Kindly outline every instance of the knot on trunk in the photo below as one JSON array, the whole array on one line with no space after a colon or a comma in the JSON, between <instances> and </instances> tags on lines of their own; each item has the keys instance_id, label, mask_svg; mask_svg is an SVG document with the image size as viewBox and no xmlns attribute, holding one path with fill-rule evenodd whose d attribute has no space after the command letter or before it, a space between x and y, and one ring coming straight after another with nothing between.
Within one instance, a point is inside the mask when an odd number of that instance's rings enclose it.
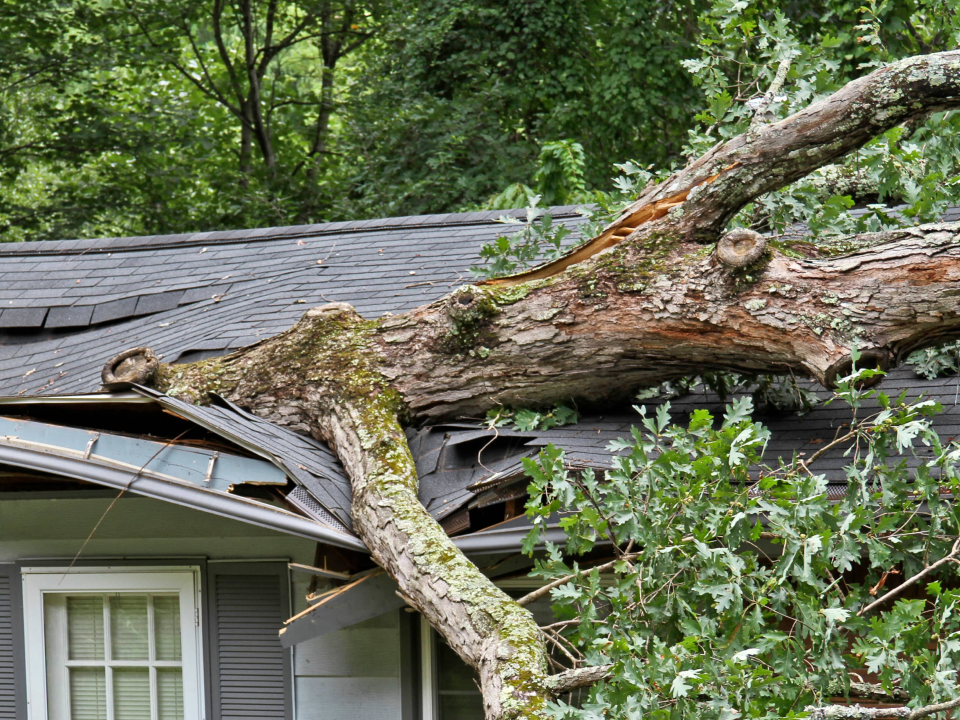
<instances>
[{"instance_id":1,"label":"knot on trunk","mask_svg":"<svg viewBox=\"0 0 960 720\"><path fill-rule=\"evenodd\" d=\"M150 385L156 377L159 366L159 360L150 347L137 347L122 352L107 361L102 370L101 378L104 385L122 382L129 382L144 385Z\"/></svg>"},{"instance_id":2,"label":"knot on trunk","mask_svg":"<svg viewBox=\"0 0 960 720\"><path fill-rule=\"evenodd\" d=\"M723 265L736 268L747 267L760 259L766 248L766 237L752 230L745 228L736 228L727 233L720 239L716 250L717 256Z\"/></svg>"},{"instance_id":3,"label":"knot on trunk","mask_svg":"<svg viewBox=\"0 0 960 720\"><path fill-rule=\"evenodd\" d=\"M309 319L331 320L346 314L353 316L357 315L356 311L350 303L338 302L334 302L312 308L305 313L304 318Z\"/></svg>"},{"instance_id":4,"label":"knot on trunk","mask_svg":"<svg viewBox=\"0 0 960 720\"><path fill-rule=\"evenodd\" d=\"M457 353L469 350L473 346L486 322L500 311L491 292L476 286L466 286L451 293L444 301L446 310L450 323L450 328L440 340L440 347L446 352Z\"/></svg>"}]
</instances>

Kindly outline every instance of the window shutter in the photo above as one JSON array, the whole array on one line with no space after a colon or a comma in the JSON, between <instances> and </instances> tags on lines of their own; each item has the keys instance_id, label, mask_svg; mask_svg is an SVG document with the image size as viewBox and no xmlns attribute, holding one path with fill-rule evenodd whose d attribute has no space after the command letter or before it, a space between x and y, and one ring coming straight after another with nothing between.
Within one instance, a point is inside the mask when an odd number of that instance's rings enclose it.
<instances>
[{"instance_id":1,"label":"window shutter","mask_svg":"<svg viewBox=\"0 0 960 720\"><path fill-rule=\"evenodd\" d=\"M0 720L25 720L26 713L22 630L23 626L22 609L22 599L18 568L11 565L0 565Z\"/></svg>"},{"instance_id":2,"label":"window shutter","mask_svg":"<svg viewBox=\"0 0 960 720\"><path fill-rule=\"evenodd\" d=\"M286 563L217 564L211 562L208 567L211 620L211 660L213 683L213 720L289 720L292 716L291 670L290 653L280 645L278 632L289 615L289 585Z\"/></svg>"}]
</instances>

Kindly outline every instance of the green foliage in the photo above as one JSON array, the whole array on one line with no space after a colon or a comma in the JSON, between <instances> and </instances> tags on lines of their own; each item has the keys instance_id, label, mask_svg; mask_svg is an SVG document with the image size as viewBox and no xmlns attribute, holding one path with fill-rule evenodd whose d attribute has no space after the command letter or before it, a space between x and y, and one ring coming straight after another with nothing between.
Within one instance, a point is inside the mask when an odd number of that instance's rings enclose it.
<instances>
[{"instance_id":1,"label":"green foliage","mask_svg":"<svg viewBox=\"0 0 960 720\"><path fill-rule=\"evenodd\" d=\"M511 216L501 216L497 222L512 226L521 226L513 235L501 235L496 240L481 247L480 257L486 264L471 267L471 271L476 277L487 278L512 274L544 260L551 260L561 256L564 249L562 241L572 233L564 224L554 223L551 214L538 208L540 196L534 194L527 208L525 222Z\"/></svg>"},{"instance_id":2,"label":"green foliage","mask_svg":"<svg viewBox=\"0 0 960 720\"><path fill-rule=\"evenodd\" d=\"M510 425L521 431L546 430L554 427L578 423L579 413L575 408L563 403L558 403L552 409L543 411L521 408L511 408L500 406L493 408L487 412L486 421L487 427L492 428Z\"/></svg>"},{"instance_id":3,"label":"green foliage","mask_svg":"<svg viewBox=\"0 0 960 720\"><path fill-rule=\"evenodd\" d=\"M697 95L679 62L689 50L700 0L663 3L648 0L510 0L433 0L405 7L377 40L367 66L358 69L348 103L350 117L344 136L349 194L343 201L345 216L412 214L475 206L480 199L492 197L510 186L537 187L538 157L550 144L564 138L568 155L575 142L583 148L583 187L603 187L613 161L633 156L649 163L667 164L678 156ZM547 186L543 190L543 204L554 202ZM557 188L561 195L577 191L576 187Z\"/></svg>"},{"instance_id":4,"label":"green foliage","mask_svg":"<svg viewBox=\"0 0 960 720\"><path fill-rule=\"evenodd\" d=\"M943 376L960 373L960 340L946 343L915 351L907 357L906 364L914 366L917 374L928 379L932 379Z\"/></svg>"},{"instance_id":5,"label":"green foliage","mask_svg":"<svg viewBox=\"0 0 960 720\"><path fill-rule=\"evenodd\" d=\"M611 166L637 168L636 180L661 177L681 160L745 128L783 58L792 61L787 83L764 113L771 120L795 110L882 62L955 46L960 28L952 0L891 0L881 3L835 0L783 4L762 0L682 0L665 4L651 0L432 0L422 3L370 0L282 0L251 4L252 23L244 25L241 4L218 5L210 0L51 3L0 3L5 53L0 85L0 240L13 240L207 230L438 212L477 207L526 207L537 194L541 205L596 203L594 230L629 191L624 183L605 193ZM958 118L942 113L917 126L892 131L841 164L747 207L736 222L782 231L799 219L823 236L927 220L957 199ZM255 84L245 71L244 37L253 40ZM897 217L885 205L905 202L910 207ZM869 211L860 219L849 216L850 202Z\"/></svg>"},{"instance_id":6,"label":"green foliage","mask_svg":"<svg viewBox=\"0 0 960 720\"><path fill-rule=\"evenodd\" d=\"M209 0L53 3L41 0L28 6L9 1L0 4L0 23L11 40L0 77L0 240L12 240L155 233L285 224L320 219L334 191L321 181L329 169L331 126L336 125L332 84L337 61L360 48L376 29L382 9L376 0L277 1L251 4L251 23L243 23L243 3L215 3ZM251 42L252 56L245 51L245 39Z\"/></svg>"},{"instance_id":7,"label":"green foliage","mask_svg":"<svg viewBox=\"0 0 960 720\"><path fill-rule=\"evenodd\" d=\"M477 208L482 210L501 209L511 209L528 206L536 196L545 206L570 204L580 202L589 202L593 199L586 192L584 176L585 158L583 147L578 143L571 140L554 141L543 144L538 160L538 167L534 175L534 188L521 183L514 183L482 204Z\"/></svg>"},{"instance_id":8,"label":"green foliage","mask_svg":"<svg viewBox=\"0 0 960 720\"><path fill-rule=\"evenodd\" d=\"M537 189L545 205L563 205L583 201L586 191L584 178L585 154L581 144L571 140L544 143L539 159L539 167L534 176Z\"/></svg>"},{"instance_id":9,"label":"green foliage","mask_svg":"<svg viewBox=\"0 0 960 720\"><path fill-rule=\"evenodd\" d=\"M799 415L806 413L821 401L806 385L801 385L793 375L754 375L714 372L692 377L684 377L664 382L659 385L641 390L636 396L639 401L656 398L669 399L685 395L701 387L707 388L724 401L734 393L751 393L753 405L781 412L794 412Z\"/></svg>"},{"instance_id":10,"label":"green foliage","mask_svg":"<svg viewBox=\"0 0 960 720\"><path fill-rule=\"evenodd\" d=\"M550 446L524 465L532 480L527 511L535 526L525 546L531 551L541 538L548 518L559 513L567 541L563 548L546 543L547 553L537 560L534 575L546 581L574 576L550 592L566 652L589 665L613 663L612 678L593 687L579 708L558 703L552 712L557 718L790 718L847 690L855 674L875 673L886 692L896 687L908 693L913 708L957 697L956 676L960 663L960 600L955 565L949 562L923 579L928 594L914 593L866 610L895 583L886 580L894 570L905 580L950 553L960 531L960 509L950 500L960 489L960 448L942 443L930 423L941 408L937 403L857 389L860 383L882 372L856 369L839 383L833 401L850 407L851 417L844 440L847 487L839 501L828 498L826 477L818 473L818 457L767 457L768 430L750 417L754 407L748 397L731 403L720 420L698 409L684 426L673 422L667 402L650 414L643 407L631 437L611 444L619 454L605 473L567 470L562 449ZM620 557L606 576L579 564L575 557L611 541ZM865 411L866 402L875 401L877 410Z\"/></svg>"}]
</instances>

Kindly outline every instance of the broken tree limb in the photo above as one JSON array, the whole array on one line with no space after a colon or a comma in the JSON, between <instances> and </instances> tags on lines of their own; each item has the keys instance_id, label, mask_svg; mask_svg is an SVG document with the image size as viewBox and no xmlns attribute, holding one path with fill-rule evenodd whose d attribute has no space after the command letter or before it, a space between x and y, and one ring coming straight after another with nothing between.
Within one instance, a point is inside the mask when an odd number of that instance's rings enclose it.
<instances>
[{"instance_id":1,"label":"broken tree limb","mask_svg":"<svg viewBox=\"0 0 960 720\"><path fill-rule=\"evenodd\" d=\"M790 118L757 128L714 148L660 185L651 186L605 233L557 263L504 281L464 287L433 303L397 316L363 321L349 306L334 304L311 310L291 330L230 355L181 366L160 365L156 386L174 396L201 403L212 390L267 419L307 431L331 444L352 479L354 524L373 555L454 650L478 671L488 718L541 718L549 697L570 682L548 679L545 644L530 614L496 588L455 547L417 500L417 477L401 425L480 415L495 405L544 405L567 399L630 400L636 387L709 370L805 374L827 385L849 370L852 348L859 348L866 362L887 366L914 348L960 333L960 224L938 224L848 239L855 251L841 256L826 249L813 258L768 247L754 260L737 268L724 265L703 241L716 242L730 217L758 195L784 186L919 113L960 105L960 51L909 59L878 70Z\"/></svg>"},{"instance_id":2,"label":"broken tree limb","mask_svg":"<svg viewBox=\"0 0 960 720\"><path fill-rule=\"evenodd\" d=\"M221 392L230 400L253 406L262 417L278 413L284 422L304 426L331 445L351 479L353 525L375 560L397 583L404 599L426 617L453 650L478 671L487 718L540 718L546 696L547 658L540 631L531 614L513 601L466 558L419 502L417 472L399 418L404 411L402 398L385 382L368 350L377 325L359 317L349 305L333 304L313 309L291 330L219 363ZM200 375L191 375L193 391L215 378L199 367ZM183 395L185 389L174 385L166 388L169 393Z\"/></svg>"},{"instance_id":3,"label":"broken tree limb","mask_svg":"<svg viewBox=\"0 0 960 720\"><path fill-rule=\"evenodd\" d=\"M893 599L928 575L944 565L951 562L958 562L957 557L960 552L960 537L954 543L950 552L944 557L928 566L902 583L868 605L862 608L857 614L858 617L862 617L870 612L874 609Z\"/></svg>"},{"instance_id":4,"label":"broken tree limb","mask_svg":"<svg viewBox=\"0 0 960 720\"><path fill-rule=\"evenodd\" d=\"M897 718L905 720L915 720L932 715L946 712L960 707L960 698L946 702L917 708L901 707L866 707L858 705L834 705L823 707L812 707L806 708L809 717L815 720L885 720L889 718Z\"/></svg>"},{"instance_id":5,"label":"broken tree limb","mask_svg":"<svg viewBox=\"0 0 960 720\"><path fill-rule=\"evenodd\" d=\"M960 50L909 58L888 65L850 83L832 95L779 122L750 127L749 131L718 145L660 184L651 184L600 235L553 262L527 272L490 282L504 287L555 276L572 265L571 259L578 263L635 236L641 228L671 213L674 217L673 229L686 238L713 243L733 216L745 205L765 193L780 189L860 147L884 131L933 111L957 107L960 102Z\"/></svg>"}]
</instances>

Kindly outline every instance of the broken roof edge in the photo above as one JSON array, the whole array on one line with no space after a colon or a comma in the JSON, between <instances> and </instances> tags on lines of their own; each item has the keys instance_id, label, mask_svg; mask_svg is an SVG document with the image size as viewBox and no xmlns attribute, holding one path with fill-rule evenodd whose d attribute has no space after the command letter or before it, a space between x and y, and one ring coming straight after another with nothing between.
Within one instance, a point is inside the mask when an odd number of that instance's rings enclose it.
<instances>
[{"instance_id":1,"label":"broken roof edge","mask_svg":"<svg viewBox=\"0 0 960 720\"><path fill-rule=\"evenodd\" d=\"M496 224L502 216L519 218L526 215L527 209L502 210L396 217L351 221L342 221L308 225L198 232L164 235L64 240L47 240L12 243L0 243L0 256L51 256L128 251L209 245L218 245L360 233L369 231L400 230L416 227L431 228ZM552 215L554 219L569 219L582 217L577 209L594 207L589 203L577 205L556 206L542 209Z\"/></svg>"},{"instance_id":2,"label":"broken roof edge","mask_svg":"<svg viewBox=\"0 0 960 720\"><path fill-rule=\"evenodd\" d=\"M164 501L287 534L355 551L370 552L365 544L357 537L338 532L314 521L240 497L210 491L140 475L131 480L129 471L112 468L82 460L53 455L38 450L0 445L0 462L26 469L85 481L149 498ZM519 550L530 529L526 526L482 531L449 539L467 555ZM563 543L567 537L564 530L552 526L546 531L540 542Z\"/></svg>"},{"instance_id":3,"label":"broken roof edge","mask_svg":"<svg viewBox=\"0 0 960 720\"><path fill-rule=\"evenodd\" d=\"M37 450L0 444L0 462L22 468L90 482L123 491L199 510L253 525L351 550L368 551L363 542L354 536L338 532L312 520L244 498L140 475L131 478L129 470L121 470L81 460L54 455Z\"/></svg>"}]
</instances>

